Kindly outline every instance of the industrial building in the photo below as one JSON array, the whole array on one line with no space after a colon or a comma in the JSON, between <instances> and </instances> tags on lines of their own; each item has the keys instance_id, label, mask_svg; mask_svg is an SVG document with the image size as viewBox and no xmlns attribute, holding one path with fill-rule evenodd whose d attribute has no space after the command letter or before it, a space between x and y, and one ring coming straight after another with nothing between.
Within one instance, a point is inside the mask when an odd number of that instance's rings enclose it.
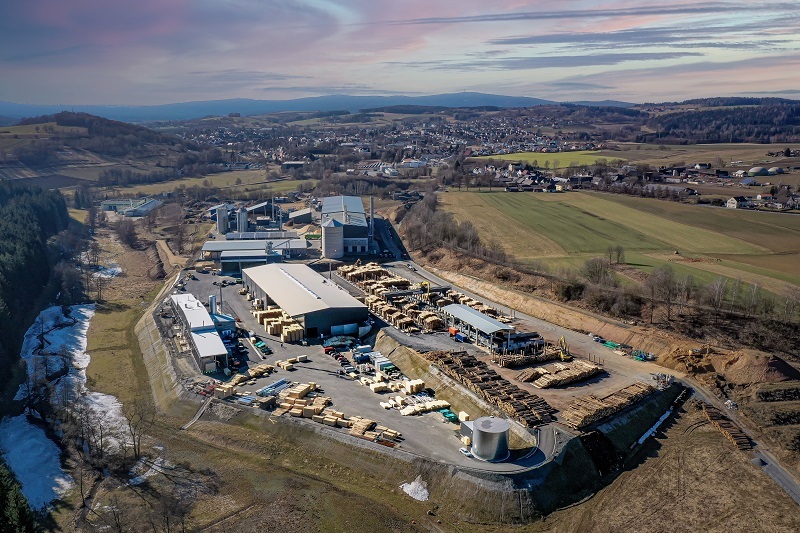
<instances>
[{"instance_id":1,"label":"industrial building","mask_svg":"<svg viewBox=\"0 0 800 533\"><path fill-rule=\"evenodd\" d=\"M190 294L179 294L170 296L171 303L180 321L184 338L189 342L196 362L201 372L215 372L217 358L227 356L227 350L223 343L218 331L218 325L200 301ZM234 320L230 317L225 317L222 321L225 325L220 327L228 327L229 322Z\"/></svg>"},{"instance_id":2,"label":"industrial building","mask_svg":"<svg viewBox=\"0 0 800 533\"><path fill-rule=\"evenodd\" d=\"M372 212L373 208L372 199L370 199L370 217L368 218L365 212L363 203L360 197L348 196L335 196L322 199L321 221L323 246L323 257L338 259L345 254L360 254L369 253L372 237L374 233L373 216Z\"/></svg>"},{"instance_id":3,"label":"industrial building","mask_svg":"<svg viewBox=\"0 0 800 533\"><path fill-rule=\"evenodd\" d=\"M248 232L228 232L225 236L226 240L263 240L294 239L298 237L298 233L295 231L250 231Z\"/></svg>"},{"instance_id":4,"label":"industrial building","mask_svg":"<svg viewBox=\"0 0 800 533\"><path fill-rule=\"evenodd\" d=\"M315 338L321 335L340 334L360 334L359 325L368 319L368 307L333 282L303 264L285 264L279 263L244 269L242 273L244 286L255 298L263 301L265 305L276 305L282 309L303 327L307 338Z\"/></svg>"},{"instance_id":5,"label":"industrial building","mask_svg":"<svg viewBox=\"0 0 800 533\"><path fill-rule=\"evenodd\" d=\"M448 326L457 328L477 345L491 348L498 345L506 344L514 328L476 310L466 305L460 304L452 304L441 308Z\"/></svg>"},{"instance_id":6,"label":"industrial building","mask_svg":"<svg viewBox=\"0 0 800 533\"><path fill-rule=\"evenodd\" d=\"M101 202L101 209L104 211L112 211L127 217L133 217L144 216L164 204L161 201L150 198L141 198L139 199L123 199L105 200Z\"/></svg>"},{"instance_id":7,"label":"industrial building","mask_svg":"<svg viewBox=\"0 0 800 533\"><path fill-rule=\"evenodd\" d=\"M242 269L273 262L279 262L284 259L306 257L309 246L309 242L302 238L290 238L286 239L248 240L222 240L207 241L203 246L201 252L201 259L213 261L223 273L239 273Z\"/></svg>"},{"instance_id":8,"label":"industrial building","mask_svg":"<svg viewBox=\"0 0 800 533\"><path fill-rule=\"evenodd\" d=\"M290 212L288 216L289 221L295 224L309 224L313 222L312 213L312 208L305 208Z\"/></svg>"}]
</instances>

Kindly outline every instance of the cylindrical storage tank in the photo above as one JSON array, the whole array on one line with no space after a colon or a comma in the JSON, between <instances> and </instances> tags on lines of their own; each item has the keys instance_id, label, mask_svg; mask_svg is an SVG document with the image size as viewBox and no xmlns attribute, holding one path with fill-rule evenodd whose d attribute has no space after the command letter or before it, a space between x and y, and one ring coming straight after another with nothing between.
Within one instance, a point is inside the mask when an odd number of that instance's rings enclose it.
<instances>
[{"instance_id":1,"label":"cylindrical storage tank","mask_svg":"<svg viewBox=\"0 0 800 533\"><path fill-rule=\"evenodd\" d=\"M217 223L217 229L218 233L222 234L226 234L229 230L228 221L228 212L227 207L221 207L216 209Z\"/></svg>"},{"instance_id":2,"label":"cylindrical storage tank","mask_svg":"<svg viewBox=\"0 0 800 533\"><path fill-rule=\"evenodd\" d=\"M500 461L504 460L509 456L508 443L508 434L510 429L510 425L507 420L490 416L488 417L481 417L474 421L473 430L471 451L476 458L487 461Z\"/></svg>"},{"instance_id":3,"label":"cylindrical storage tank","mask_svg":"<svg viewBox=\"0 0 800 533\"><path fill-rule=\"evenodd\" d=\"M343 257L344 253L344 227L342 223L334 219L330 219L323 223L321 228L322 238L322 257L332 259L339 259Z\"/></svg>"},{"instance_id":4,"label":"cylindrical storage tank","mask_svg":"<svg viewBox=\"0 0 800 533\"><path fill-rule=\"evenodd\" d=\"M209 298L209 311L211 315L217 314L216 313L216 296L214 295L210 295Z\"/></svg>"},{"instance_id":5,"label":"cylindrical storage tank","mask_svg":"<svg viewBox=\"0 0 800 533\"><path fill-rule=\"evenodd\" d=\"M249 228L248 218L247 211L243 206L236 214L237 227L237 231L241 233L247 232Z\"/></svg>"}]
</instances>

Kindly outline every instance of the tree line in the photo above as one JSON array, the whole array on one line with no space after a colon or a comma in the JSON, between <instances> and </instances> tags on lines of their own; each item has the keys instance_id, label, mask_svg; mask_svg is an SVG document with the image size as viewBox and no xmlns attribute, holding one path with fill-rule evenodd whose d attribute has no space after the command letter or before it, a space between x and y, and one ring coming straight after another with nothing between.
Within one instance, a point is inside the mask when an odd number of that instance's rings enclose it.
<instances>
[{"instance_id":1,"label":"tree line","mask_svg":"<svg viewBox=\"0 0 800 533\"><path fill-rule=\"evenodd\" d=\"M58 260L49 253L48 240L67 227L69 220L65 200L58 191L47 191L9 181L0 181L0 338L4 339L0 347L0 360L5 368L18 354L24 326L20 319L28 315L49 280L53 264Z\"/></svg>"}]
</instances>

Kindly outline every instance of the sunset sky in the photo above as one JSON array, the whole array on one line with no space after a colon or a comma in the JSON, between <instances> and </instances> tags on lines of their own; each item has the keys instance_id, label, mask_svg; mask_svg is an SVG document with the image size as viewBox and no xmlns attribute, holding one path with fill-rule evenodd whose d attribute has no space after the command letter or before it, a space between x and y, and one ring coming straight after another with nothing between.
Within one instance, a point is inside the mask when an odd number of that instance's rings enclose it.
<instances>
[{"instance_id":1,"label":"sunset sky","mask_svg":"<svg viewBox=\"0 0 800 533\"><path fill-rule=\"evenodd\" d=\"M151 104L231 98L280 99L333 94L369 95L420 94L473 91L567 101L614 99L639 103L725 95L781 96L795 98L800 94L800 2L724 1L715 2L607 0L560 1L466 0L3 0L0 4L0 100L42 104Z\"/></svg>"}]
</instances>

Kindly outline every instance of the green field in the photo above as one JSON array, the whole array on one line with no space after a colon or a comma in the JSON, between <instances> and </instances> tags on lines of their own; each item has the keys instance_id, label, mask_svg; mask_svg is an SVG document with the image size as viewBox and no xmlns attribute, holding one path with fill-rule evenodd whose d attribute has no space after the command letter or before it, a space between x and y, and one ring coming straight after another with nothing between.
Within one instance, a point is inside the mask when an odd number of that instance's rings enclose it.
<instances>
[{"instance_id":1,"label":"green field","mask_svg":"<svg viewBox=\"0 0 800 533\"><path fill-rule=\"evenodd\" d=\"M621 245L626 251L627 263L646 273L668 262L681 274L692 274L698 281L707 283L720 276L755 283L777 295L800 285L800 216L712 208L600 193L571 192L562 194L496 192L450 192L440 195L444 208L453 213L459 221L469 220L477 227L482 239L499 241L505 250L524 263L540 262L552 268L578 268L589 258L604 255L609 245Z\"/></svg>"},{"instance_id":2,"label":"green field","mask_svg":"<svg viewBox=\"0 0 800 533\"><path fill-rule=\"evenodd\" d=\"M546 165L551 168L556 168L557 161L557 168L564 168L574 165L592 165L599 159L605 159L610 163L614 160L621 160L626 161L624 157L615 153L609 153L590 151L576 151L572 152L547 153L535 152L519 152L515 153L476 157L475 160L485 160L490 159L499 161L520 162L532 163L537 160L539 168Z\"/></svg>"}]
</instances>

